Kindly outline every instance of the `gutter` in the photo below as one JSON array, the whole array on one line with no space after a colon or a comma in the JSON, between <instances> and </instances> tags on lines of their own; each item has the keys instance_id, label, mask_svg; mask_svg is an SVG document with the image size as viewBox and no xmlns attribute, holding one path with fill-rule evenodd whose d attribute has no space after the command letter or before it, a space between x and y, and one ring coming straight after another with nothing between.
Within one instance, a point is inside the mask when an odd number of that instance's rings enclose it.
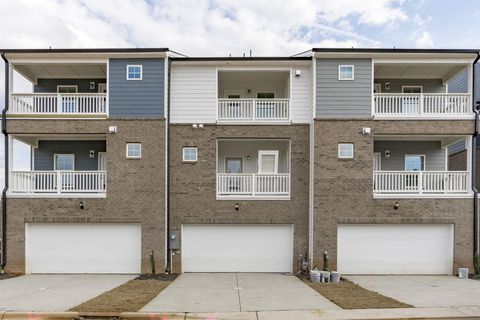
<instances>
[{"instance_id":1,"label":"gutter","mask_svg":"<svg viewBox=\"0 0 480 320\"><path fill-rule=\"evenodd\" d=\"M480 54L477 53L477 56L472 65L472 95L473 99L472 104L473 111L475 114L475 124L474 133L472 137L472 173L473 199L474 203L473 204L473 258L475 259L479 256L478 239L478 192L476 184L476 154L478 131L479 119L479 113L476 107L477 103L475 100L475 86L480 84L475 84L475 66L477 62L480 58Z\"/></svg>"},{"instance_id":2,"label":"gutter","mask_svg":"<svg viewBox=\"0 0 480 320\"><path fill-rule=\"evenodd\" d=\"M7 247L6 243L7 239L7 199L6 194L8 189L9 183L9 160L9 140L6 125L6 113L8 109L9 97L9 63L5 55L2 51L1 56L5 63L5 106L2 112L2 132L4 135L4 167L5 185L2 192L2 229L1 242L2 246L1 251L1 262L0 266L3 271L5 267L7 260L6 255L7 251Z\"/></svg>"},{"instance_id":3,"label":"gutter","mask_svg":"<svg viewBox=\"0 0 480 320\"><path fill-rule=\"evenodd\" d=\"M171 100L170 96L171 86L171 61L173 60L167 57L168 61L167 92L167 119L166 124L167 128L166 149L166 177L167 181L166 196L166 235L167 239L166 246L167 259L166 264L165 273L172 273L172 259L170 245L170 182L170 144L169 140L170 134L170 111Z\"/></svg>"}]
</instances>

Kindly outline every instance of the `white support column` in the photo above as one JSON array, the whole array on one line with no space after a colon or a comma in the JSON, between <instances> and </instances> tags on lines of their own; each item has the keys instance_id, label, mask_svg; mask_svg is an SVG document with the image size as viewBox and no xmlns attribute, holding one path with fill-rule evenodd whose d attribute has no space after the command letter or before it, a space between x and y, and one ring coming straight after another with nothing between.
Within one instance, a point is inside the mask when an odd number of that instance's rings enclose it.
<instances>
[{"instance_id":1,"label":"white support column","mask_svg":"<svg viewBox=\"0 0 480 320\"><path fill-rule=\"evenodd\" d=\"M468 190L471 190L472 188L472 165L475 165L473 164L472 163L472 137L470 136L466 138L466 143L467 159L467 163L468 181L467 186Z\"/></svg>"}]
</instances>

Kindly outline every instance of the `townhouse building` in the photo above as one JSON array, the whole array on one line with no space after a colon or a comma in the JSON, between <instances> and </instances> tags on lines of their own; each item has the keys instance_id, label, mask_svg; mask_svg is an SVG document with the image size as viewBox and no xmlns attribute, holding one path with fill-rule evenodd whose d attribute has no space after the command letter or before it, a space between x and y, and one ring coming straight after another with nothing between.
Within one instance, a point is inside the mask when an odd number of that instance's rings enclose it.
<instances>
[{"instance_id":1,"label":"townhouse building","mask_svg":"<svg viewBox=\"0 0 480 320\"><path fill-rule=\"evenodd\" d=\"M3 114L3 128L6 139L6 186L3 197L4 260L8 271L31 273L129 273L150 272L152 257L158 268L173 272L297 272L304 267L323 266L323 253L328 252L330 269L353 274L454 274L457 267L472 267L473 254L477 249L475 169L473 162L476 131L475 96L474 65L479 53L474 50L321 49L293 57L184 57L166 49L71 49L67 50L3 50L6 64L6 107ZM32 146L30 170L16 169L14 139ZM19 73L33 84L33 92L17 92L13 73Z\"/></svg>"},{"instance_id":2,"label":"townhouse building","mask_svg":"<svg viewBox=\"0 0 480 320\"><path fill-rule=\"evenodd\" d=\"M166 161L165 146L166 130L165 109L166 75L166 49L70 49L64 50L6 50L3 54L6 67L6 98L3 127L7 145L5 171L6 176L3 203L6 213L4 259L7 271L33 273L136 273L148 271L151 251L162 261L165 254L165 183ZM31 151L31 164L29 170L18 170L14 161L14 139L29 144ZM33 92L18 92L15 83L14 72L19 74L32 83Z\"/></svg>"}]
</instances>

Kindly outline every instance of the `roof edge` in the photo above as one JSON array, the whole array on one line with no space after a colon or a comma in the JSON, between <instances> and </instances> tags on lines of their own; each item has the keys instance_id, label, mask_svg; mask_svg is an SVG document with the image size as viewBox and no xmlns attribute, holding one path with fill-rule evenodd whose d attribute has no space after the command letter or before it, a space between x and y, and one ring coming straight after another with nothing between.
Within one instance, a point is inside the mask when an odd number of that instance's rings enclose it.
<instances>
[{"instance_id":1,"label":"roof edge","mask_svg":"<svg viewBox=\"0 0 480 320\"><path fill-rule=\"evenodd\" d=\"M480 49L429 49L407 48L312 48L312 52L324 52L333 53L337 52L366 53L455 53L478 54L480 51Z\"/></svg>"},{"instance_id":2,"label":"roof edge","mask_svg":"<svg viewBox=\"0 0 480 320\"><path fill-rule=\"evenodd\" d=\"M46 49L17 49L14 48L10 49L0 49L0 52L9 53L124 53L147 52L166 52L170 50L167 48L62 48L54 49L50 48Z\"/></svg>"}]
</instances>

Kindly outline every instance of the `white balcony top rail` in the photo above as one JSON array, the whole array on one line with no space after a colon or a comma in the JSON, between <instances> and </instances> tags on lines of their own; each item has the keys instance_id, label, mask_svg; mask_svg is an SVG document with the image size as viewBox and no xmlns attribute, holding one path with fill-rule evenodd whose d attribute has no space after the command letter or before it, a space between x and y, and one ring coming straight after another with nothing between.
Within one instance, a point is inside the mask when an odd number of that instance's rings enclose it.
<instances>
[{"instance_id":1,"label":"white balcony top rail","mask_svg":"<svg viewBox=\"0 0 480 320\"><path fill-rule=\"evenodd\" d=\"M36 114L51 115L55 114L72 115L103 115L107 113L106 98L106 93L11 93L11 105L8 112L11 114Z\"/></svg>"},{"instance_id":2,"label":"white balcony top rail","mask_svg":"<svg viewBox=\"0 0 480 320\"><path fill-rule=\"evenodd\" d=\"M59 194L72 193L105 193L107 181L106 176L106 171L11 171L10 192L16 194L20 193L25 194L48 194L55 193Z\"/></svg>"},{"instance_id":3,"label":"white balcony top rail","mask_svg":"<svg viewBox=\"0 0 480 320\"><path fill-rule=\"evenodd\" d=\"M464 116L472 114L470 100L470 94L460 93L429 93L411 94L397 93L393 94L385 93L374 93L374 116L401 117L453 117Z\"/></svg>"},{"instance_id":4,"label":"white balcony top rail","mask_svg":"<svg viewBox=\"0 0 480 320\"><path fill-rule=\"evenodd\" d=\"M374 193L381 194L407 194L411 193L418 194L459 194L471 192L470 175L468 171L373 171L373 185Z\"/></svg>"},{"instance_id":5,"label":"white balcony top rail","mask_svg":"<svg viewBox=\"0 0 480 320\"><path fill-rule=\"evenodd\" d=\"M222 196L288 196L290 193L290 173L268 174L246 173L217 173L217 195Z\"/></svg>"},{"instance_id":6,"label":"white balcony top rail","mask_svg":"<svg viewBox=\"0 0 480 320\"><path fill-rule=\"evenodd\" d=\"M289 99L218 99L218 120L221 121L290 121L290 116Z\"/></svg>"}]
</instances>

